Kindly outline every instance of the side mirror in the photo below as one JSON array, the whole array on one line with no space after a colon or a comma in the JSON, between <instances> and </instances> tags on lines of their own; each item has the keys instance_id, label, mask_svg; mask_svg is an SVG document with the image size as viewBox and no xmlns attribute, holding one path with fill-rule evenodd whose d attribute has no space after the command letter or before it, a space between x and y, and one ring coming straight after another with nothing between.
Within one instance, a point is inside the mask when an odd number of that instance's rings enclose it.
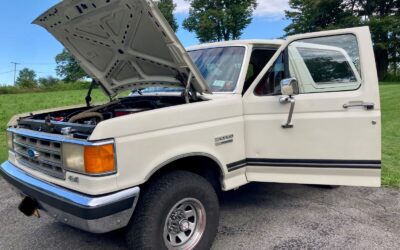
<instances>
[{"instance_id":1,"label":"side mirror","mask_svg":"<svg viewBox=\"0 0 400 250\"><path fill-rule=\"evenodd\" d=\"M280 82L281 86L281 91L284 96L279 99L280 103L284 104L289 103L290 103L290 108L287 121L282 125L282 128L293 128L292 119L293 114L295 105L295 98L291 96L300 94L299 93L299 89L298 82L296 78L287 78L285 79L284 79Z\"/></svg>"},{"instance_id":2,"label":"side mirror","mask_svg":"<svg viewBox=\"0 0 400 250\"><path fill-rule=\"evenodd\" d=\"M299 94L299 89L298 82L296 78L287 78L280 81L282 95L288 96L297 95Z\"/></svg>"}]
</instances>

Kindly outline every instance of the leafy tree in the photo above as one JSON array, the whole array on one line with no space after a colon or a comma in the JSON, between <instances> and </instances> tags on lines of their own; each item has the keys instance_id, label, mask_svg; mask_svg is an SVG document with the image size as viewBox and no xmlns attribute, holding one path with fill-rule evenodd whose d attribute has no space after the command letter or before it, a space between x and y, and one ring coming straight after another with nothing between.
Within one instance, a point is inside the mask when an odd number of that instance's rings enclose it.
<instances>
[{"instance_id":1,"label":"leafy tree","mask_svg":"<svg viewBox=\"0 0 400 250\"><path fill-rule=\"evenodd\" d=\"M42 87L48 87L58 84L60 80L57 78L52 76L48 76L46 77L42 77L38 79L39 85Z\"/></svg>"},{"instance_id":2,"label":"leafy tree","mask_svg":"<svg viewBox=\"0 0 400 250\"><path fill-rule=\"evenodd\" d=\"M384 79L386 77L389 70L389 66L392 62L392 67L395 71L399 66L399 58L400 48L399 44L400 36L400 1L394 0L375 0L373 1L359 0L358 3L361 8L357 12L360 17L365 19L364 23L370 26L373 41L378 74L380 79Z\"/></svg>"},{"instance_id":3,"label":"leafy tree","mask_svg":"<svg viewBox=\"0 0 400 250\"><path fill-rule=\"evenodd\" d=\"M74 82L82 78L87 77L87 75L79 65L73 56L65 49L61 52L61 53L57 55L55 59L57 64L56 71L57 75L64 78L63 79L64 81L69 82Z\"/></svg>"},{"instance_id":4,"label":"leafy tree","mask_svg":"<svg viewBox=\"0 0 400 250\"><path fill-rule=\"evenodd\" d=\"M350 26L355 26L360 24L360 20L351 13L347 11L347 4L345 1L331 0L290 0L289 3L291 10L289 11L285 11L287 19L291 19L292 23L288 25L285 29L287 35L319 31L330 29L340 28Z\"/></svg>"},{"instance_id":5,"label":"leafy tree","mask_svg":"<svg viewBox=\"0 0 400 250\"><path fill-rule=\"evenodd\" d=\"M191 1L191 6L189 12L189 17L184 20L183 25L184 28L191 32L194 31L201 42L207 42L227 40L235 39L239 39L242 34L242 31L251 23L253 12L257 6L257 0L188 0Z\"/></svg>"},{"instance_id":6,"label":"leafy tree","mask_svg":"<svg viewBox=\"0 0 400 250\"><path fill-rule=\"evenodd\" d=\"M285 29L287 35L332 29L369 25L371 30L379 79L384 79L390 67L394 72L399 67L400 59L399 55L400 51L400 1L396 0L295 0L288 1L292 10L286 11L286 17L293 21Z\"/></svg>"},{"instance_id":7,"label":"leafy tree","mask_svg":"<svg viewBox=\"0 0 400 250\"><path fill-rule=\"evenodd\" d=\"M179 27L175 17L174 16L173 11L174 11L176 7L176 3L175 5L172 0L160 0L156 2L156 3L161 12L164 16L172 28L175 32L178 30L178 26Z\"/></svg>"},{"instance_id":8,"label":"leafy tree","mask_svg":"<svg viewBox=\"0 0 400 250\"><path fill-rule=\"evenodd\" d=\"M21 70L20 69L19 74L16 80L16 86L24 88L32 88L37 87L36 74L34 71L27 68L25 68Z\"/></svg>"}]
</instances>

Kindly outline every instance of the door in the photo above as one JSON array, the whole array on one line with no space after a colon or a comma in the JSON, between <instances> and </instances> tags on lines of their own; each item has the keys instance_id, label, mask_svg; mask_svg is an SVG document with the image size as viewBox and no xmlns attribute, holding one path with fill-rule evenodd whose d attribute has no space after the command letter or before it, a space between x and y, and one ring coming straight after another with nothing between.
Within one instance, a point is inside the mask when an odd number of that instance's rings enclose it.
<instances>
[{"instance_id":1,"label":"door","mask_svg":"<svg viewBox=\"0 0 400 250\"><path fill-rule=\"evenodd\" d=\"M244 95L245 134L246 142L246 159L237 163L245 167L248 181L337 185L372 186L380 186L381 160L381 134L380 105L378 83L370 33L368 27L363 27L290 36L284 43ZM296 78L299 88L299 94L292 97L295 103L291 123L287 124L291 103L280 101L282 97L280 85L282 79ZM238 168L230 163L231 168Z\"/></svg>"}]
</instances>

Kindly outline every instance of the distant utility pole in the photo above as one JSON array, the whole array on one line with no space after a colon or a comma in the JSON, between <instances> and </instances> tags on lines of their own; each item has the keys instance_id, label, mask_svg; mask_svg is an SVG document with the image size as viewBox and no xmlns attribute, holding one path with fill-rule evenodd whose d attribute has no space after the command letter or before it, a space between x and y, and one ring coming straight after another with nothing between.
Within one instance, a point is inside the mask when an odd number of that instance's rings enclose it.
<instances>
[{"instance_id":1,"label":"distant utility pole","mask_svg":"<svg viewBox=\"0 0 400 250\"><path fill-rule=\"evenodd\" d=\"M16 83L16 77L17 65L21 64L16 62L11 62L11 64L14 64L14 87Z\"/></svg>"}]
</instances>

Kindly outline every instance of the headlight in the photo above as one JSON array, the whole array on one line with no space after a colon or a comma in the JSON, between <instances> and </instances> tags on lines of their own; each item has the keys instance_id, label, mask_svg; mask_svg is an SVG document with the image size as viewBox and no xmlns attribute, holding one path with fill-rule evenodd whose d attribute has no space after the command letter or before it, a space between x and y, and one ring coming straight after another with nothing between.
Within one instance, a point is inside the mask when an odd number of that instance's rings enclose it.
<instances>
[{"instance_id":1,"label":"headlight","mask_svg":"<svg viewBox=\"0 0 400 250\"><path fill-rule=\"evenodd\" d=\"M64 143L62 148L63 156L63 160L64 166L68 169L82 173L91 174L99 174L110 173L115 172L116 168L114 150L114 144L108 144L92 146L86 146L68 143Z\"/></svg>"},{"instance_id":2,"label":"headlight","mask_svg":"<svg viewBox=\"0 0 400 250\"><path fill-rule=\"evenodd\" d=\"M7 140L8 148L9 150L13 150L13 133L9 131L7 131Z\"/></svg>"},{"instance_id":3,"label":"headlight","mask_svg":"<svg viewBox=\"0 0 400 250\"><path fill-rule=\"evenodd\" d=\"M65 167L71 170L72 170L76 171L85 173L84 160L84 147L80 145L74 144L64 143L62 146L63 163Z\"/></svg>"}]
</instances>

